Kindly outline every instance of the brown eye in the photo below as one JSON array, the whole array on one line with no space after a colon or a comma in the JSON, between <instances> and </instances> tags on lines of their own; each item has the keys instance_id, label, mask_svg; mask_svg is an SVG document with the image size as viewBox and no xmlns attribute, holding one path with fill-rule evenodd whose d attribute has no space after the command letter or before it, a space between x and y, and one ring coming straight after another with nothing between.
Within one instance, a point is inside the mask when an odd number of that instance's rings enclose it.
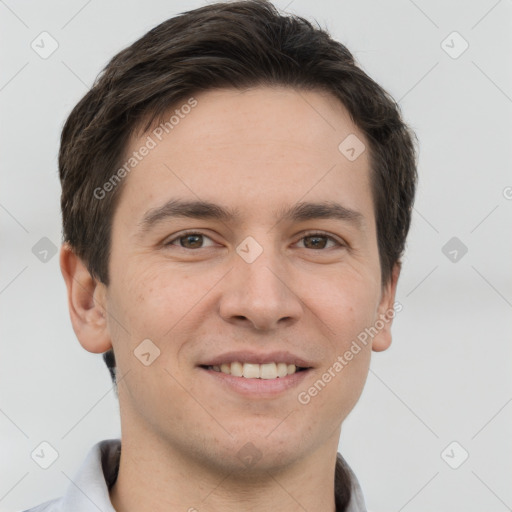
<instances>
[{"instance_id":1,"label":"brown eye","mask_svg":"<svg viewBox=\"0 0 512 512\"><path fill-rule=\"evenodd\" d=\"M308 248L313 249L324 249L327 243L327 237L323 236L318 236L314 235L316 236L310 236L304 237L305 243L304 241L304 245Z\"/></svg>"},{"instance_id":2,"label":"brown eye","mask_svg":"<svg viewBox=\"0 0 512 512\"><path fill-rule=\"evenodd\" d=\"M170 240L163 245L168 246L177 246L186 249L198 249L203 248L214 245L214 242L207 236L200 233L193 232L189 232L180 235Z\"/></svg>"},{"instance_id":3,"label":"brown eye","mask_svg":"<svg viewBox=\"0 0 512 512\"><path fill-rule=\"evenodd\" d=\"M319 233L315 234L307 235L301 239L303 242L305 248L310 249L325 249L329 242L333 242L339 246L343 245L333 238L333 237Z\"/></svg>"},{"instance_id":4,"label":"brown eye","mask_svg":"<svg viewBox=\"0 0 512 512\"><path fill-rule=\"evenodd\" d=\"M179 238L180 244L182 247L187 248L192 248L190 249L202 247L201 246L203 242L203 236L199 234L190 234Z\"/></svg>"}]
</instances>

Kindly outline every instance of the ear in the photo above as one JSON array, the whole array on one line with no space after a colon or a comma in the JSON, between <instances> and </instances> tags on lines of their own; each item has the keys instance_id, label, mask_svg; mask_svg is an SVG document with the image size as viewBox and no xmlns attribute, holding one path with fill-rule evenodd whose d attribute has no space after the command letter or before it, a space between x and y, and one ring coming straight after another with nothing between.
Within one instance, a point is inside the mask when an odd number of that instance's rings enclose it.
<instances>
[{"instance_id":1,"label":"ear","mask_svg":"<svg viewBox=\"0 0 512 512\"><path fill-rule=\"evenodd\" d=\"M66 284L69 310L73 329L82 347L91 353L102 353L112 348L111 341L107 326L107 314L105 308L106 300L106 286L92 277L89 271L82 261L73 251L69 245L65 243L61 246L60 257L60 268Z\"/></svg>"},{"instance_id":2,"label":"ear","mask_svg":"<svg viewBox=\"0 0 512 512\"><path fill-rule=\"evenodd\" d=\"M390 345L392 340L391 331L392 322L395 315L395 309L394 307L397 284L401 269L401 263L399 261L394 265L390 279L383 289L381 300L379 304L375 321L375 327L379 327L372 341L372 350L377 352L386 350Z\"/></svg>"}]
</instances>

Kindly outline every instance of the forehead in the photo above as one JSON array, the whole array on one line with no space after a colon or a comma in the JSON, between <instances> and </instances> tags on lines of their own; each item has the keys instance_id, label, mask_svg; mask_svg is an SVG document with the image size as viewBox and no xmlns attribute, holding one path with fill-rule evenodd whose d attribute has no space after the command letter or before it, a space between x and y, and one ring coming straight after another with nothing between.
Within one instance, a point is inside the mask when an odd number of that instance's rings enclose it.
<instances>
[{"instance_id":1,"label":"forehead","mask_svg":"<svg viewBox=\"0 0 512 512\"><path fill-rule=\"evenodd\" d=\"M223 202L228 208L237 209L242 219L258 211L261 217L266 211L276 211L302 200L337 201L352 209L366 209L368 214L372 212L371 194L369 183L369 161L365 138L339 100L328 94L318 91L302 91L279 87L260 87L247 90L223 89L202 92L174 107L164 116L164 123L154 126L146 133L131 140L125 158L125 162L144 146L152 146L128 174L119 208L128 207L131 214L142 216L151 208L161 206L171 197L206 200L215 203ZM347 158L345 141L360 143L355 149L359 154L356 159Z\"/></svg>"}]
</instances>

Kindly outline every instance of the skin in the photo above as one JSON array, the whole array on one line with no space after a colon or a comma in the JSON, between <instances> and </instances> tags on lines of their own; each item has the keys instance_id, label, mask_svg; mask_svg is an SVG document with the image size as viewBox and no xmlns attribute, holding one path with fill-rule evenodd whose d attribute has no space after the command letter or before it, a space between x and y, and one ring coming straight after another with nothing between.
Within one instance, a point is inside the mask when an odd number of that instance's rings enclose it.
<instances>
[{"instance_id":1,"label":"skin","mask_svg":"<svg viewBox=\"0 0 512 512\"><path fill-rule=\"evenodd\" d=\"M369 145L340 102L324 92L260 87L241 92L233 89L212 90L194 96L199 104L128 174L113 221L109 287L95 280L68 246L61 247L61 269L67 285L71 319L79 342L89 352L100 353L113 347L116 355L123 444L118 480L109 495L117 511L210 510L335 510L333 478L341 425L360 397L369 369L371 351L385 350L391 343L391 320L306 406L298 401L298 394L311 387L364 330L392 309L400 267L397 263L388 284L382 288L370 178L368 150L351 163L337 148L350 133ZM286 350L308 361L312 367L297 386L271 396L243 395L225 386L197 365L226 351L247 350L260 353ZM141 235L140 222L146 213L173 198L208 201L239 211L239 220L225 220L178 218L165 219ZM334 201L363 215L361 225L338 219L277 220L276 212L301 202ZM161 354L147 367L132 353L144 339L151 339ZM264 250L254 262L248 264L235 250L250 235ZM250 442L256 461L243 464L238 451ZM186 229L204 235L191 244L178 237ZM148 134L132 138L127 154L142 146ZM334 238L320 238L320 248L311 245L311 234L320 231Z\"/></svg>"}]
</instances>

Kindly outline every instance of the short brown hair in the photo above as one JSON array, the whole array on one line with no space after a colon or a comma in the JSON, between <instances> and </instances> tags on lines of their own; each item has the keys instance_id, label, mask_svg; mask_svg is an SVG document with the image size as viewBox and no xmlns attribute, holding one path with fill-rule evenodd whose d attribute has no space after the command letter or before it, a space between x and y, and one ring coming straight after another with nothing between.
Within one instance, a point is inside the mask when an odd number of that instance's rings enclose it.
<instances>
[{"instance_id":1,"label":"short brown hair","mask_svg":"<svg viewBox=\"0 0 512 512\"><path fill-rule=\"evenodd\" d=\"M62 132L59 165L62 193L63 237L87 266L91 275L108 285L109 279L108 269L113 214L121 194L123 181L100 200L94 192L106 183L119 167L132 133L146 131L175 105L198 92L218 88L245 88L277 85L303 90L327 91L340 100L368 141L371 166L372 193L375 211L382 284L389 282L394 264L400 261L409 229L417 178L414 134L402 120L399 108L393 99L355 63L353 56L345 46L331 38L327 32L298 16L280 14L272 4L264 0L248 0L211 4L179 15L160 24L113 58L100 75L91 89L71 112ZM115 382L115 358L111 350L103 356Z\"/></svg>"}]
</instances>

